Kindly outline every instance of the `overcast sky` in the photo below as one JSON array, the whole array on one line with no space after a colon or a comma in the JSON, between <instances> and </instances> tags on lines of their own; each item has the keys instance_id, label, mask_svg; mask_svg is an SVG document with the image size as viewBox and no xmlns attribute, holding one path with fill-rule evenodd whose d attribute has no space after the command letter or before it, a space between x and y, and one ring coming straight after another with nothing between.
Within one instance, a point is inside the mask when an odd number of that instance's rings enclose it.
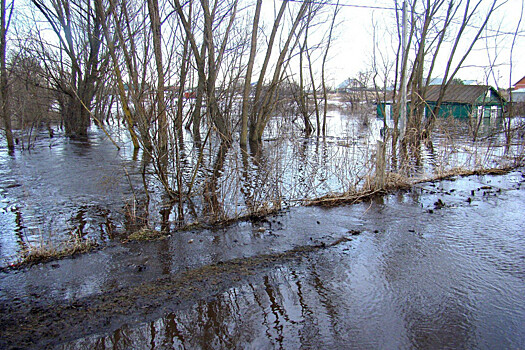
<instances>
[{"instance_id":1,"label":"overcast sky","mask_svg":"<svg viewBox=\"0 0 525 350\"><path fill-rule=\"evenodd\" d=\"M385 33L385 27L395 31L395 22L393 22L395 11L390 9L377 9L369 8L365 6L393 8L393 0L379 0L375 1L355 0L340 0L341 4L350 5L342 8L340 14L341 25L338 29L338 39L331 52L330 77L331 84L339 84L346 77L354 77L359 71L368 69L372 66L373 36L372 23L374 19L379 26L377 33L382 44L378 45L384 50L390 35ZM489 65L489 53L492 61L497 54L496 67L494 71L499 87L509 87L509 71L511 35L498 37L496 45L494 39L480 41L466 63L467 68L460 70L457 76L464 80L476 80L480 82L486 81L487 69ZM522 9L522 0L509 0L499 2L503 4L494 14L489 25L490 33L494 33L498 29L503 32L515 32ZM521 32L514 47L512 80L513 84L525 75L525 17L520 26ZM489 84L496 85L493 79L489 79ZM439 76L439 70L434 76ZM352 5L364 6L366 7L357 7ZM484 13L480 11L480 17Z\"/></svg>"}]
</instances>

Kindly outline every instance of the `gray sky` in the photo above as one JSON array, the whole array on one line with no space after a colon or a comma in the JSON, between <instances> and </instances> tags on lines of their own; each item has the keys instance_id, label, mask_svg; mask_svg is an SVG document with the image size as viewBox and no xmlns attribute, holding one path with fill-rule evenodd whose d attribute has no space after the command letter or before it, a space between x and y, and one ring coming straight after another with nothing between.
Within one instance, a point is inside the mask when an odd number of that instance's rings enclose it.
<instances>
[{"instance_id":1,"label":"gray sky","mask_svg":"<svg viewBox=\"0 0 525 350\"><path fill-rule=\"evenodd\" d=\"M386 0L367 1L361 0L341 0L340 4L351 5L342 8L340 14L341 25L338 30L338 39L333 48L331 54L330 83L339 84L346 77L354 77L359 71L370 69L372 64L373 40L373 19L377 24L378 49L393 54L387 48L391 39L386 30L395 31L395 25L394 18L395 10L367 8L365 6L393 8L394 0ZM465 67L459 71L457 77L466 80L476 80L480 82L485 82L489 74L489 84L496 85L492 76L496 76L498 87L509 87L510 57L510 49L513 37L509 35L501 36L497 38L493 37L479 42L465 63ZM499 1L502 5L493 15L489 24L489 34L500 32L514 32L518 23L523 0ZM521 33L517 38L513 54L513 61L512 84L525 76L525 17L520 25ZM497 62L492 75L488 68L490 55L490 61ZM480 23L484 15L484 11L480 11L475 23ZM443 75L438 72L443 71L443 62L439 62L441 69L436 70L434 76ZM470 28L473 33L475 28Z\"/></svg>"}]
</instances>

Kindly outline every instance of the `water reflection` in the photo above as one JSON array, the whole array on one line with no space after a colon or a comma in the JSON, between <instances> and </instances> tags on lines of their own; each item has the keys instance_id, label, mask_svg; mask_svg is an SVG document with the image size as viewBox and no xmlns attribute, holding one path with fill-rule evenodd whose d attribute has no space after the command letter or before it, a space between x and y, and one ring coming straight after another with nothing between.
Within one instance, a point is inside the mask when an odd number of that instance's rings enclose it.
<instances>
[{"instance_id":1,"label":"water reflection","mask_svg":"<svg viewBox=\"0 0 525 350\"><path fill-rule=\"evenodd\" d=\"M146 253L143 245L130 245L119 253L103 254L106 284L122 280L136 286L143 282L148 286L162 286L166 279L153 277L159 268L166 278L178 279L180 271L199 271L197 282L184 279L186 286L168 284L193 291L181 301L168 291L150 295L156 308L142 308L131 315L108 317L107 328L92 330L86 329L84 334L96 334L62 345L63 349L127 349L131 348L238 349L356 348L361 349L522 348L525 343L523 328L525 321L525 271L524 267L525 241L522 210L525 194L521 187L525 180L520 171L497 177L481 176L424 184L408 192L400 192L369 203L331 209L297 208L287 217L268 218L267 226L277 218L288 228L279 235L259 240L249 229L236 231L233 227L198 236L203 241L187 244L188 237L197 237L190 233L149 245L154 252ZM302 254L294 253L283 259L277 253L272 260L262 258L269 252L290 253L294 247L308 245L312 240L332 242L350 229L358 227L361 233L339 243ZM243 264L250 257L261 258L261 262L246 276ZM215 280L221 280L221 287L217 289L203 266L218 272ZM88 259L76 262L80 268L101 275L98 267L86 268ZM442 198L447 205L430 213L437 198ZM106 286L96 293L111 298L107 291L117 287ZM148 266L142 274L130 272L138 265ZM233 258L235 271L218 268L229 264ZM135 266L118 267L132 260ZM488 195L502 188L497 197ZM472 202L465 201L468 196L475 196ZM53 280L48 271L46 281Z\"/></svg>"},{"instance_id":2,"label":"water reflection","mask_svg":"<svg viewBox=\"0 0 525 350\"><path fill-rule=\"evenodd\" d=\"M0 182L0 189L4 189L6 200L20 205L16 219L4 220L1 228L4 245L13 248L17 233L31 242L42 240L42 233L59 243L69 240L72 231L103 243L115 237L148 225L155 229L167 232L195 222L210 224L222 219L254 214L261 214L298 203L302 200L357 189L364 185L375 169L376 145L384 121L369 117L365 124L361 117L338 110L332 110L328 119L328 135L321 138L303 138L287 118L275 118L270 122L264 142L248 152L239 148L237 144L225 146L209 130L201 143L193 143L189 135L174 145L173 159L164 164L153 164L147 152L140 153L140 161L122 130L108 128L121 147L120 152L100 129L93 128L86 142L69 140L58 133L50 140L46 129L35 140L31 151L16 151L12 157L0 151L0 170L4 175ZM403 157L393 158L385 168L414 176L443 172L454 167L474 168L495 166L508 159L501 144L502 135L494 132L502 127L499 120L480 125L478 142L472 142L472 126L467 122L444 120L438 124L432 140L426 143L411 145ZM3 251L3 264L9 261L20 249ZM155 174L160 168L164 175Z\"/></svg>"}]
</instances>

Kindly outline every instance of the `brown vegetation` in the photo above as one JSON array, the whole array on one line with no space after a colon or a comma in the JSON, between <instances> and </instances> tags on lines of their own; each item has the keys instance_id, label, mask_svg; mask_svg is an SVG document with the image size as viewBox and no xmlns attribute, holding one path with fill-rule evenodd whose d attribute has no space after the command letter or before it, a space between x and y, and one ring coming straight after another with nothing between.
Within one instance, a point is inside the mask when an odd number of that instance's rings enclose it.
<instances>
[{"instance_id":1,"label":"brown vegetation","mask_svg":"<svg viewBox=\"0 0 525 350\"><path fill-rule=\"evenodd\" d=\"M21 251L20 256L17 262L8 266L9 269L18 269L31 266L36 264L48 262L61 259L79 254L86 253L95 249L98 245L96 242L88 238L75 237L75 238L58 246L55 246L50 242L28 243L23 251Z\"/></svg>"}]
</instances>

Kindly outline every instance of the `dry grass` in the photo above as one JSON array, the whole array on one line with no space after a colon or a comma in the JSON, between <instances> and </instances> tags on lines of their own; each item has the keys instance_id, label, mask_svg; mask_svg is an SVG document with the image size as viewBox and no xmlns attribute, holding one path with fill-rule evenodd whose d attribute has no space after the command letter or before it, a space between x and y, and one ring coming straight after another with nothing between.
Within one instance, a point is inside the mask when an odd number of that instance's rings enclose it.
<instances>
[{"instance_id":1,"label":"dry grass","mask_svg":"<svg viewBox=\"0 0 525 350\"><path fill-rule=\"evenodd\" d=\"M396 190L405 190L410 188L414 185L418 183L443 180L458 176L462 177L476 175L502 175L514 170L518 166L509 166L500 168L480 169L473 170L461 168L454 168L427 178L416 180L412 180L402 175L395 173L388 173L384 188L375 188L373 179L367 180L361 190L349 192L342 194L332 194L304 202L306 206L319 206L330 207L342 205L350 205L369 200L378 196L382 196Z\"/></svg>"},{"instance_id":2,"label":"dry grass","mask_svg":"<svg viewBox=\"0 0 525 350\"><path fill-rule=\"evenodd\" d=\"M468 169L456 167L436 174L430 177L418 180L414 183L420 183L432 181L436 181L443 180L458 176L463 177L475 175L502 175L507 173L519 167L519 165L515 166L507 166L499 168L490 168Z\"/></svg>"},{"instance_id":3,"label":"dry grass","mask_svg":"<svg viewBox=\"0 0 525 350\"><path fill-rule=\"evenodd\" d=\"M17 269L30 266L41 263L62 259L66 257L88 252L99 246L96 242L89 238L75 237L75 238L62 244L61 246L55 246L49 242L46 243L42 241L36 244L29 243L20 254L20 257L17 262L8 267L12 269Z\"/></svg>"},{"instance_id":4,"label":"dry grass","mask_svg":"<svg viewBox=\"0 0 525 350\"><path fill-rule=\"evenodd\" d=\"M146 226L145 226L140 229L132 233L127 237L127 241L148 241L162 239L168 237L159 231L152 229Z\"/></svg>"},{"instance_id":5,"label":"dry grass","mask_svg":"<svg viewBox=\"0 0 525 350\"><path fill-rule=\"evenodd\" d=\"M318 206L331 207L335 206L344 205L354 204L368 200L376 196L380 196L386 194L386 190L378 189L376 190L367 190L349 193L347 193L340 195L333 195L333 194L325 196L312 200L306 202L305 205L308 206Z\"/></svg>"}]
</instances>

